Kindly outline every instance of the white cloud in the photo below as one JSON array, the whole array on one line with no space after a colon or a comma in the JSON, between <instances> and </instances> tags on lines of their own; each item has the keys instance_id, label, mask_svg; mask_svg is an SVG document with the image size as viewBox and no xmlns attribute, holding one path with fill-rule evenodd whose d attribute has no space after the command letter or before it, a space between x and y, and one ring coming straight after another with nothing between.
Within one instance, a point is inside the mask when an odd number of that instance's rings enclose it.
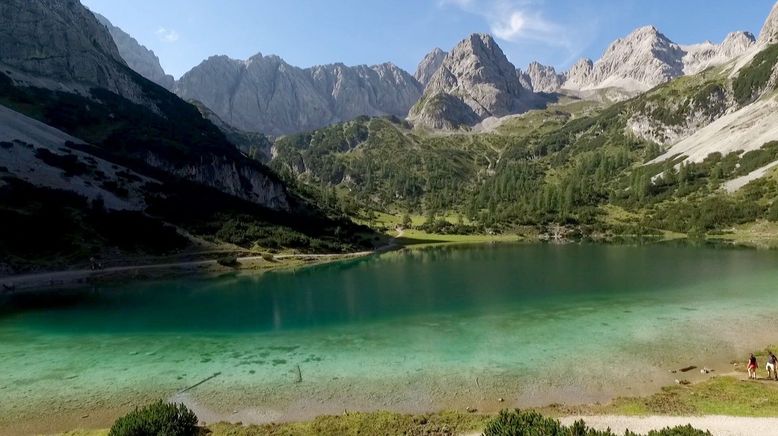
<instances>
[{"instance_id":1,"label":"white cloud","mask_svg":"<svg viewBox=\"0 0 778 436\"><path fill-rule=\"evenodd\" d=\"M172 29L168 29L164 27L160 27L156 32L157 35L161 41L169 43L174 43L179 40L180 36L178 32Z\"/></svg>"},{"instance_id":2,"label":"white cloud","mask_svg":"<svg viewBox=\"0 0 778 436\"><path fill-rule=\"evenodd\" d=\"M492 34L499 39L511 42L534 41L553 46L568 48L572 46L572 39L561 25L545 19L540 10L542 0L438 0L440 7L451 6L457 7L469 13L481 16L488 24Z\"/></svg>"}]
</instances>

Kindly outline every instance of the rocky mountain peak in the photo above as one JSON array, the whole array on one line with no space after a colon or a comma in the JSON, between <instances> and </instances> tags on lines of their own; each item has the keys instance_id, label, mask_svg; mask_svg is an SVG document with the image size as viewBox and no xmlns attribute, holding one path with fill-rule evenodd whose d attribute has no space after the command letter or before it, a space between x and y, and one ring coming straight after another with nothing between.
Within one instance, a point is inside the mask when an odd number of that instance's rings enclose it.
<instances>
[{"instance_id":1,"label":"rocky mountain peak","mask_svg":"<svg viewBox=\"0 0 778 436\"><path fill-rule=\"evenodd\" d=\"M760 44L769 44L778 43L778 3L776 3L773 8L761 30L758 42Z\"/></svg>"},{"instance_id":2,"label":"rocky mountain peak","mask_svg":"<svg viewBox=\"0 0 778 436\"><path fill-rule=\"evenodd\" d=\"M522 77L521 71L519 72L521 80L528 83L522 83L523 86L537 93L552 93L558 91L565 81L565 76L557 73L554 67L541 64L535 61L529 64L526 73L526 77Z\"/></svg>"},{"instance_id":3,"label":"rocky mountain peak","mask_svg":"<svg viewBox=\"0 0 778 436\"><path fill-rule=\"evenodd\" d=\"M704 43L692 45L682 46L685 54L682 60L684 64L684 74L694 74L710 67L723 64L740 55L755 44L755 38L750 32L733 32L727 35L721 44L715 44L708 41Z\"/></svg>"},{"instance_id":4,"label":"rocky mountain peak","mask_svg":"<svg viewBox=\"0 0 778 436\"><path fill-rule=\"evenodd\" d=\"M524 90L517 75L517 71L491 36L486 34L472 34L460 42L444 59L440 67L430 79L425 89L423 97L413 108L409 117L417 124L435 128L450 128L473 123L493 116L498 117L527 110L532 106L535 96L531 91Z\"/></svg>"},{"instance_id":5,"label":"rocky mountain peak","mask_svg":"<svg viewBox=\"0 0 778 436\"><path fill-rule=\"evenodd\" d=\"M565 76L565 82L563 87L568 87L575 89L585 86L592 72L594 63L591 59L586 58L582 58L574 64Z\"/></svg>"},{"instance_id":6,"label":"rocky mountain peak","mask_svg":"<svg viewBox=\"0 0 778 436\"><path fill-rule=\"evenodd\" d=\"M352 67L339 63L315 66L304 69L290 65L278 56L257 54L244 61L221 57L211 57L187 73L178 81L175 92L182 98L200 101L225 122L240 130L278 135L317 129L335 123L349 120L362 115L376 116L387 115L404 116L421 95L422 87L411 75L390 63L373 66L360 65Z\"/></svg>"},{"instance_id":7,"label":"rocky mountain peak","mask_svg":"<svg viewBox=\"0 0 778 436\"><path fill-rule=\"evenodd\" d=\"M439 70L434 74L426 88L425 94L443 92L458 96L481 117L508 115L518 109L522 88L516 77L516 69L509 61L498 45L489 34L472 34L459 43L445 58Z\"/></svg>"},{"instance_id":8,"label":"rocky mountain peak","mask_svg":"<svg viewBox=\"0 0 778 436\"><path fill-rule=\"evenodd\" d=\"M436 71L439 69L448 53L439 48L435 48L425 56L418 66L414 76L417 81L423 85L426 86L429 81Z\"/></svg>"},{"instance_id":9,"label":"rocky mountain peak","mask_svg":"<svg viewBox=\"0 0 778 436\"><path fill-rule=\"evenodd\" d=\"M107 18L99 14L93 13L99 22L107 28L113 39L121 56L128 66L146 78L169 90L173 89L175 80L171 75L167 75L161 66L159 59L154 52L142 45L135 39L118 27L113 25Z\"/></svg>"},{"instance_id":10,"label":"rocky mountain peak","mask_svg":"<svg viewBox=\"0 0 778 436\"><path fill-rule=\"evenodd\" d=\"M720 45L719 52L723 55L730 58L741 54L756 43L756 38L752 33L743 31L733 32L728 34Z\"/></svg>"},{"instance_id":11,"label":"rocky mountain peak","mask_svg":"<svg viewBox=\"0 0 778 436\"><path fill-rule=\"evenodd\" d=\"M653 26L646 26L637 29L625 37L617 40L608 47L601 59L594 63L591 73L584 79L585 65L577 65L578 69L574 75L568 74L569 78L575 77L575 81L569 81L564 87L571 89L590 89L612 87L616 87L631 91L643 91L670 80L683 74L684 66L682 59L686 53L681 47L670 40Z\"/></svg>"}]
</instances>

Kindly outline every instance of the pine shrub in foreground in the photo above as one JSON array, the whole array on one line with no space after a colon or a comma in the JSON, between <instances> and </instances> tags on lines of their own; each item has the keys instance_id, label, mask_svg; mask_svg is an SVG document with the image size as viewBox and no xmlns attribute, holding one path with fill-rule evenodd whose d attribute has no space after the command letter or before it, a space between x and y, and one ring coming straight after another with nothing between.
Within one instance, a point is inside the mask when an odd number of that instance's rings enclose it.
<instances>
[{"instance_id":1,"label":"pine shrub in foreground","mask_svg":"<svg viewBox=\"0 0 778 436\"><path fill-rule=\"evenodd\" d=\"M619 436L609 430L603 431L588 428L583 421L578 421L568 427L562 425L558 420L545 417L536 412L516 410L512 411L503 410L497 417L488 422L483 436ZM695 429L689 426L671 428L650 432L648 436L711 436L710 433ZM629 431L624 436L640 436Z\"/></svg>"},{"instance_id":2,"label":"pine shrub in foreground","mask_svg":"<svg viewBox=\"0 0 778 436\"><path fill-rule=\"evenodd\" d=\"M118 419L113 425L108 436L194 436L198 434L197 424L198 420L197 416L184 405L166 403L161 400L141 409L137 409Z\"/></svg>"}]
</instances>

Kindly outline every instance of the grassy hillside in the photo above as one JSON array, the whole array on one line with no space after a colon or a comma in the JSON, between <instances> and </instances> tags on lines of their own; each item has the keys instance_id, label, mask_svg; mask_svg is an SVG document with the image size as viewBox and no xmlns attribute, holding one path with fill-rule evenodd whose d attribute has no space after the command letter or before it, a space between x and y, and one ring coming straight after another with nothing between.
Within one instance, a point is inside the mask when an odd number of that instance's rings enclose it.
<instances>
[{"instance_id":1,"label":"grassy hillside","mask_svg":"<svg viewBox=\"0 0 778 436\"><path fill-rule=\"evenodd\" d=\"M639 235L669 231L698 234L718 233L735 225L763 219L778 220L777 188L774 178L759 179L734 194L722 193L721 184L778 159L775 143L764 144L762 149L747 153L711 154L703 163L678 165L682 157L673 158L663 163L646 165L666 147L634 132L630 125L635 119L645 119L658 130L682 133L709 122L767 92L765 74L775 66L775 45L756 57L734 80L724 67L675 80L628 101L608 106L572 100L506 120L495 132L428 133L415 130L400 120L388 118L361 118L313 132L281 138L275 144L277 156L270 164L285 178L302 184L346 212L370 221L378 211L399 216L425 215L425 224L417 227L445 232L458 221L457 232L510 231L519 226L547 227L558 224L592 235ZM751 90L747 101L739 97L744 87ZM455 222L441 217L460 216Z\"/></svg>"}]
</instances>

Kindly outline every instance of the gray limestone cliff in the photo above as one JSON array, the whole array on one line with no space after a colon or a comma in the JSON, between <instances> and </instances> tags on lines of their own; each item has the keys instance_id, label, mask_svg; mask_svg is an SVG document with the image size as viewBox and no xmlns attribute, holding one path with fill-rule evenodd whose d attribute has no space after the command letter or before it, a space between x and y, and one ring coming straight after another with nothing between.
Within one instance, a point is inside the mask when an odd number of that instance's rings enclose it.
<instances>
[{"instance_id":1,"label":"gray limestone cliff","mask_svg":"<svg viewBox=\"0 0 778 436\"><path fill-rule=\"evenodd\" d=\"M390 63L371 66L348 67L342 64L332 64L303 69L292 66L279 57L258 54L244 61L217 55L209 58L184 75L176 84L175 92L184 99L200 101L227 123L241 130L277 135L311 130L364 115L373 116L391 115L404 116L421 95L422 87L411 75Z\"/></svg>"},{"instance_id":2,"label":"gray limestone cliff","mask_svg":"<svg viewBox=\"0 0 778 436\"><path fill-rule=\"evenodd\" d=\"M113 39L121 56L128 66L146 78L169 90L173 89L175 81L173 76L166 74L160 64L159 58L153 52L142 45L135 39L120 28L115 26L106 18L100 14L94 13L98 20L107 28Z\"/></svg>"},{"instance_id":3,"label":"gray limestone cliff","mask_svg":"<svg viewBox=\"0 0 778 436\"><path fill-rule=\"evenodd\" d=\"M445 58L441 66L432 77L426 87L423 96L410 112L409 118L414 124L434 128L448 128L474 124L489 117L499 117L528 110L534 103L535 97L532 92L523 88L518 79L516 69L508 60L498 45L490 35L482 34L473 34L459 43Z\"/></svg>"},{"instance_id":4,"label":"gray limestone cliff","mask_svg":"<svg viewBox=\"0 0 778 436\"><path fill-rule=\"evenodd\" d=\"M442 65L443 61L448 53L438 48L436 48L426 55L420 63L414 76L418 82L425 86L427 85L432 77Z\"/></svg>"}]
</instances>

